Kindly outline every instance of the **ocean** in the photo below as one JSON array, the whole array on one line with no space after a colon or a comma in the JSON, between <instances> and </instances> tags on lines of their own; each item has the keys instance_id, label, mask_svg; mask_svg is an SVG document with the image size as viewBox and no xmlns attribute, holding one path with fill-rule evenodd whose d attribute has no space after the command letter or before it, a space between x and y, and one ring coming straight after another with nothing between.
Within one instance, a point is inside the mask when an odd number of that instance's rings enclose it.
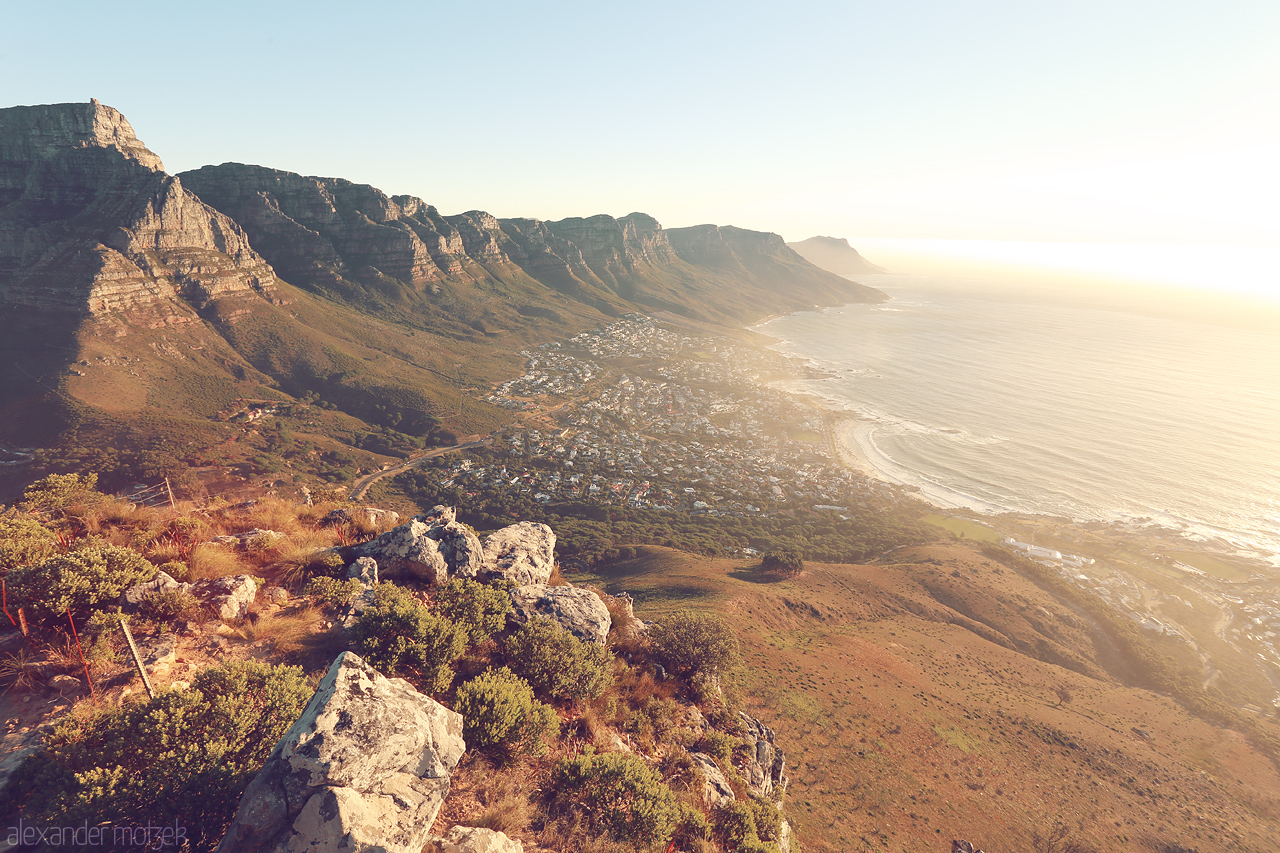
<instances>
[{"instance_id":1,"label":"ocean","mask_svg":"<svg viewBox=\"0 0 1280 853\"><path fill-rule=\"evenodd\" d=\"M1153 292L1126 295L1010 287L977 280L885 274L857 278L890 294L890 302L796 313L761 324L756 330L779 339L778 350L820 366L831 378L779 382L779 388L823 398L830 407L857 415L837 436L881 479L919 489L920 496L940 507L966 507L985 513L1038 513L1163 530L1280 566L1280 325L1225 311L1199 311Z\"/></svg>"}]
</instances>

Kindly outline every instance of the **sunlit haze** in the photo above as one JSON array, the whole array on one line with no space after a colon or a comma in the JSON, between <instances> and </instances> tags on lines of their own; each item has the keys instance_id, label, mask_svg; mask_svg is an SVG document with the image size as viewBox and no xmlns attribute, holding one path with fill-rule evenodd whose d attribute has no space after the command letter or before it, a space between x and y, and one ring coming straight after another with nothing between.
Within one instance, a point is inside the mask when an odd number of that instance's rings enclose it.
<instances>
[{"instance_id":1,"label":"sunlit haze","mask_svg":"<svg viewBox=\"0 0 1280 853\"><path fill-rule=\"evenodd\" d=\"M100 100L121 110L172 172L230 160L348 179L422 197L448 214L479 207L501 216L559 217L644 210L671 227L713 222L778 232L791 241L819 234L849 237L871 260L896 269L908 238L929 257L1075 271L1263 294L1280 291L1273 247L1280 246L1280 4L1264 0L1204 2L929 3L647 3L383 3L373 6L315 3L132 4L126 13L101 3L25 4L5 11L11 39L0 59L0 104ZM1104 244L1170 247L1164 254Z\"/></svg>"}]
</instances>

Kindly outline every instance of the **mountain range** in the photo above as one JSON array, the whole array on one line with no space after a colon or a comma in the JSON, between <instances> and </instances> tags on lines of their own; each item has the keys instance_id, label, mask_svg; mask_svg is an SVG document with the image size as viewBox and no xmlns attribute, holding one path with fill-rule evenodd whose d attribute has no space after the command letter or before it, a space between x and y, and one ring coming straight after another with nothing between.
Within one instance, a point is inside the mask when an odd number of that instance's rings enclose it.
<instances>
[{"instance_id":1,"label":"mountain range","mask_svg":"<svg viewBox=\"0 0 1280 853\"><path fill-rule=\"evenodd\" d=\"M313 398L359 422L443 442L452 435L487 431L505 414L461 393L468 382L481 385L516 373L520 350L638 311L730 326L813 305L881 300L884 294L814 266L773 234L714 224L667 230L646 213L551 220L497 218L480 210L445 216L425 201L337 178L311 177L267 167L228 163L170 175L118 110L95 101L0 109L0 356L10 368L0 380L0 440L12 446L198 444L216 437L211 418L243 399Z\"/></svg>"}]
</instances>

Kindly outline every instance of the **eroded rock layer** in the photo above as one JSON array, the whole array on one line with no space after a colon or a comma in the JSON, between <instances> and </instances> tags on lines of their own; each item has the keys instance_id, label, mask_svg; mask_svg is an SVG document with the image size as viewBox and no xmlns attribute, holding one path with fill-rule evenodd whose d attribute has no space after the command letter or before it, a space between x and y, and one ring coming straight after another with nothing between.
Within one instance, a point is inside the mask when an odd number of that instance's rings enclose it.
<instances>
[{"instance_id":1,"label":"eroded rock layer","mask_svg":"<svg viewBox=\"0 0 1280 853\"><path fill-rule=\"evenodd\" d=\"M232 220L201 202L175 177L165 174L160 158L146 148L119 111L95 102L0 109L0 303L9 307L98 315L136 310L153 325L189 321L195 310L223 297L272 297L275 278L272 268L250 247L246 233Z\"/></svg>"}]
</instances>

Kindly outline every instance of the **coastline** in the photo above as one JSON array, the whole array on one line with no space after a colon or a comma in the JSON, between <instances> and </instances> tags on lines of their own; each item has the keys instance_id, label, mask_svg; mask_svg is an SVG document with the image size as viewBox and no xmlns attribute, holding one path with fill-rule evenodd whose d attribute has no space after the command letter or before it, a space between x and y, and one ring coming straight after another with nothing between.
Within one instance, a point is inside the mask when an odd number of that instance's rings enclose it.
<instances>
[{"instance_id":1,"label":"coastline","mask_svg":"<svg viewBox=\"0 0 1280 853\"><path fill-rule=\"evenodd\" d=\"M760 385L781 392L822 412L826 443L832 461L864 477L903 492L947 516L972 520L1004 536L1034 540L1048 534L1067 550L1098 549L1100 557L1123 544L1149 554L1193 552L1229 562L1247 573L1273 574L1279 566L1257 551L1242 552L1237 545L1225 539L1206 538L1148 518L1100 519L1068 517L1048 511L1030 511L992 505L958 492L953 498L930 492L948 490L923 488L878 469L853 434L860 429L873 430L876 422L832 400L811 392L788 387L790 380L761 381ZM783 353L796 367L792 379L806 378L804 358ZM765 347L773 349L787 341L765 332L756 332L778 342ZM755 331L768 320L761 320L746 329Z\"/></svg>"}]
</instances>

